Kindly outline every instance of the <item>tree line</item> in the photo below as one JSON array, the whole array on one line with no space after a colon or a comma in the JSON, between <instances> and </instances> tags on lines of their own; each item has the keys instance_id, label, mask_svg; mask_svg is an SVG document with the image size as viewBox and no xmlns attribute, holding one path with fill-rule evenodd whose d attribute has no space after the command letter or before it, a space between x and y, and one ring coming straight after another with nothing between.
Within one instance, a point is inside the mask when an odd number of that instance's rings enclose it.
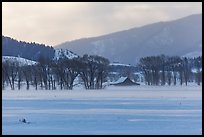
<instances>
[{"instance_id":1,"label":"tree line","mask_svg":"<svg viewBox=\"0 0 204 137\"><path fill-rule=\"evenodd\" d=\"M9 85L12 90L15 90L16 84L19 91L24 83L29 91L30 85L34 86L36 90L38 89L55 90L59 86L60 89L67 89L71 90L74 85L74 81L77 76L80 75L86 89L99 89L104 88L102 84L106 79L107 73L107 69L109 62L109 60L103 57L95 55L84 55L83 57L73 58L75 59L62 58L58 60L53 60L47 59L43 57L39 57L38 64L34 65L22 66L17 62L10 62L8 61L2 62L2 89Z\"/></svg>"},{"instance_id":2,"label":"tree line","mask_svg":"<svg viewBox=\"0 0 204 137\"><path fill-rule=\"evenodd\" d=\"M33 42L18 41L15 39L9 37L3 36L2 37L2 55L5 56L13 56L17 57L20 56L20 57L35 61L38 61L39 57L44 56L42 57L51 59L53 58L55 53L55 49L51 46L45 45L46 44L41 44Z\"/></svg>"},{"instance_id":3,"label":"tree line","mask_svg":"<svg viewBox=\"0 0 204 137\"><path fill-rule=\"evenodd\" d=\"M44 57L40 57L37 64L33 65L22 66L19 62L12 62L8 61L2 62L2 89L6 89L4 88L9 85L12 90L15 90L16 86L19 91L22 87L22 85L26 85L26 89L29 90L30 86L34 86L36 90L39 89L54 90L58 88L62 90L65 89L72 90L74 85L74 80L80 75L81 81L86 89L103 89L103 83L107 81L107 78L109 70L109 60L103 57L95 55L85 55L81 57L70 59L64 57L57 60L52 60ZM178 85L176 84L184 85L182 84L188 85L189 82L196 82L199 86L202 81L202 57L192 58L181 57L175 56L170 56L161 55L155 56L144 57L140 59L138 64L136 65L142 73L144 77L146 85ZM193 69L196 72L192 72Z\"/></svg>"},{"instance_id":4,"label":"tree line","mask_svg":"<svg viewBox=\"0 0 204 137\"><path fill-rule=\"evenodd\" d=\"M153 56L145 57L141 58L138 65L144 76L146 84L149 85L166 85L164 84L172 85L176 85L178 81L180 85L184 84L187 85L189 81L190 82L196 82L199 86L202 81L202 55L200 58L200 56L196 58L191 58L175 56L170 56L161 55L157 56ZM192 70L194 71L196 72L192 72Z\"/></svg>"}]
</instances>

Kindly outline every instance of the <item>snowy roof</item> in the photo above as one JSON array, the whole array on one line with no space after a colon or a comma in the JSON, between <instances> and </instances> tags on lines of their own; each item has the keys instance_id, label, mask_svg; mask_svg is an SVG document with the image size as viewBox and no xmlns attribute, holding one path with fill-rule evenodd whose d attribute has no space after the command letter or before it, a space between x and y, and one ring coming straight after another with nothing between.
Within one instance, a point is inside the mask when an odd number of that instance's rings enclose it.
<instances>
[{"instance_id":1,"label":"snowy roof","mask_svg":"<svg viewBox=\"0 0 204 137\"><path fill-rule=\"evenodd\" d=\"M130 67L132 65L127 64L115 63L111 63L108 65L117 66L125 66Z\"/></svg>"},{"instance_id":2,"label":"snowy roof","mask_svg":"<svg viewBox=\"0 0 204 137\"><path fill-rule=\"evenodd\" d=\"M121 83L125 81L126 78L127 80L127 77L120 77L117 81L109 83L112 84L116 84Z\"/></svg>"},{"instance_id":3,"label":"snowy roof","mask_svg":"<svg viewBox=\"0 0 204 137\"><path fill-rule=\"evenodd\" d=\"M114 83L111 83L111 85L120 86L127 86L140 85L139 83L136 83L131 80L129 79L131 78L125 77L121 77L119 80Z\"/></svg>"}]
</instances>

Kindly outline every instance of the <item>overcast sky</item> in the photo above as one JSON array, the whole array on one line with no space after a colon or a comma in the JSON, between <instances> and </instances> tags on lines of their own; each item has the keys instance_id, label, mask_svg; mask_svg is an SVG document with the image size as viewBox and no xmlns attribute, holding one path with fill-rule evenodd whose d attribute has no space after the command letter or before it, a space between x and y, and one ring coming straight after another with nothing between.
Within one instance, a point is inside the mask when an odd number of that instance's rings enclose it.
<instances>
[{"instance_id":1,"label":"overcast sky","mask_svg":"<svg viewBox=\"0 0 204 137\"><path fill-rule=\"evenodd\" d=\"M122 2L114 2L108 3L94 2L96 3L88 2L83 3L75 2L62 2L36 3L27 2L29 3L21 2L2 2L2 23L3 35L11 37L20 40L31 42L43 43L49 45L54 46L63 42L81 38L86 37L98 36L109 33L141 26L155 22L172 20L187 16L193 14L202 13L202 2L169 2L171 3L163 2L130 2L126 3Z\"/></svg>"}]
</instances>

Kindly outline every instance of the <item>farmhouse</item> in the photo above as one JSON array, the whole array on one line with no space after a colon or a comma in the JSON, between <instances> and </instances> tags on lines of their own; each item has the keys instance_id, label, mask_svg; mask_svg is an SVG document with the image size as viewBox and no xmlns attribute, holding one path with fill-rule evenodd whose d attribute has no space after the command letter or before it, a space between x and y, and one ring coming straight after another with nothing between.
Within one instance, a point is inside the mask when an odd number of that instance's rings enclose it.
<instances>
[{"instance_id":1,"label":"farmhouse","mask_svg":"<svg viewBox=\"0 0 204 137\"><path fill-rule=\"evenodd\" d=\"M122 77L117 81L115 82L110 84L110 85L121 86L127 86L140 85L139 83L136 83L132 81L129 77Z\"/></svg>"}]
</instances>

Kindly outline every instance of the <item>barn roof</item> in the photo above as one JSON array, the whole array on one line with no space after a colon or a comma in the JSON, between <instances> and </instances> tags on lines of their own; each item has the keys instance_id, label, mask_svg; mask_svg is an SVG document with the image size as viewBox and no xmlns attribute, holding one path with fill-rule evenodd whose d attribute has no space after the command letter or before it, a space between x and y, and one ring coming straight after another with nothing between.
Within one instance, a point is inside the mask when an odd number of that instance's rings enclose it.
<instances>
[{"instance_id":1,"label":"barn roof","mask_svg":"<svg viewBox=\"0 0 204 137\"><path fill-rule=\"evenodd\" d=\"M124 86L138 85L141 85L138 83L136 83L132 81L129 77L121 77L120 79L110 85Z\"/></svg>"}]
</instances>

